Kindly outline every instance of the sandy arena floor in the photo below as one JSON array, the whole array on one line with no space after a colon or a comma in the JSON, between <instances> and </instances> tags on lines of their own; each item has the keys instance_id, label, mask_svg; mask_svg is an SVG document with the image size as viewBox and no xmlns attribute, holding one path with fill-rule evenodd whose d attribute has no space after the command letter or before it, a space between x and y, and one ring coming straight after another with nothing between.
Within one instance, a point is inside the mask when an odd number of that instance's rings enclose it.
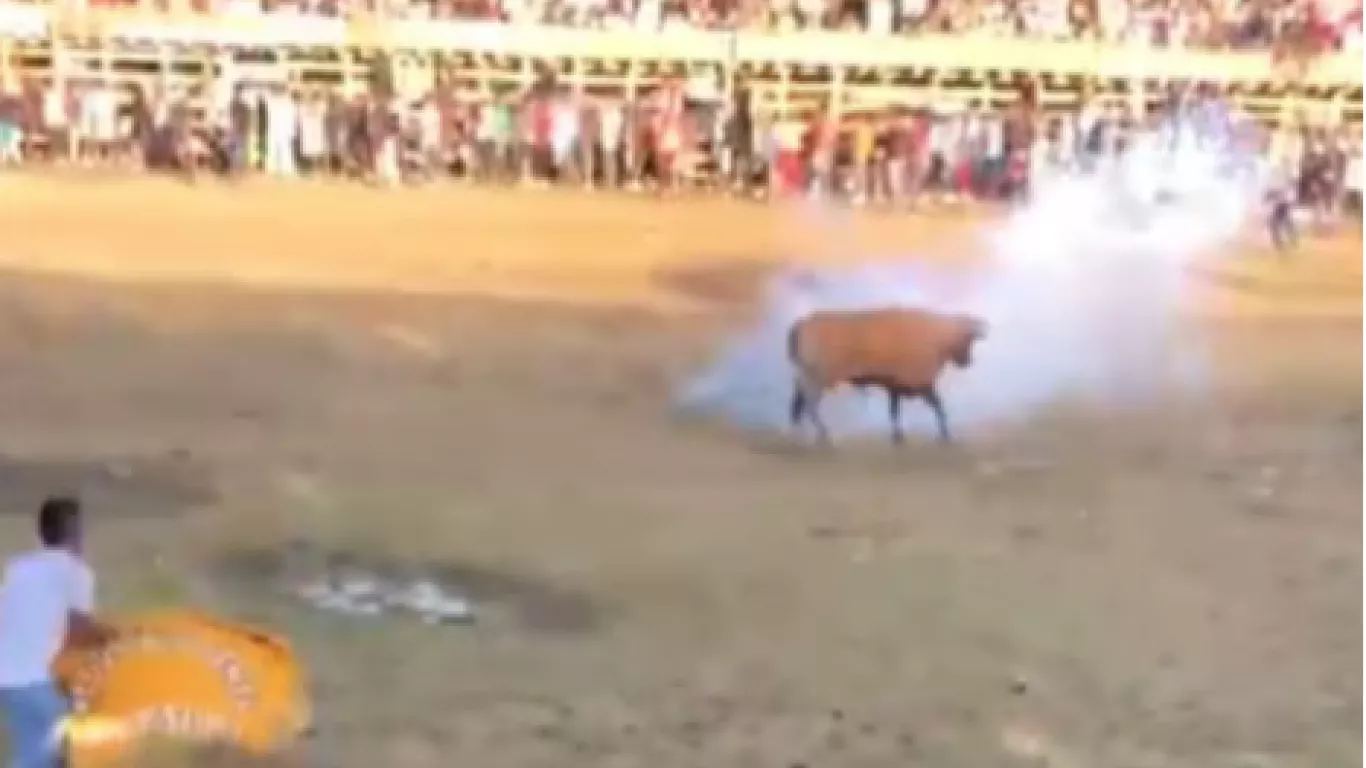
<instances>
[{"instance_id":1,"label":"sandy arena floor","mask_svg":"<svg viewBox=\"0 0 1366 768\"><path fill-rule=\"evenodd\" d=\"M1120 413L1051 412L1024 429L972 438L953 448L852 446L831 457L681 419L670 412L671 391L749 311L758 279L781 259L836 260L907 251L960 259L972 219L829 215L740 204L459 189L382 193L351 187L183 187L160 181L61 181L0 178L0 510L0 535L11 549L25 542L33 500L49 489L81 489L93 505L92 553L110 609L187 602L218 607L276 627L298 643L316 677L321 731L310 748L320 768L576 766L675 768L1051 765L1077 768L1331 766L1361 763L1361 239L1318 245L1286 264L1257 251L1207 284L1192 318L1218 344L1218 397ZM391 568L423 566L466 587L481 611L474 626L443 627L315 614L277 592L280 578L320 552Z\"/></svg>"}]
</instances>

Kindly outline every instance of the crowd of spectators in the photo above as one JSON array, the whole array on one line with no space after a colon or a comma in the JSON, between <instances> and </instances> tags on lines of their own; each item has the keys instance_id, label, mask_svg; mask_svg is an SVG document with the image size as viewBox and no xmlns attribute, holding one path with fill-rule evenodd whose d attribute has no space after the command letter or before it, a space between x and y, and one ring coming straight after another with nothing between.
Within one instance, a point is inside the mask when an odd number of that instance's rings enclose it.
<instances>
[{"instance_id":1,"label":"crowd of spectators","mask_svg":"<svg viewBox=\"0 0 1366 768\"><path fill-rule=\"evenodd\" d=\"M1026 198L1039 178L1061 172L1102 173L1117 165L1141 136L1162 136L1166 144L1212 140L1233 161L1264 160L1275 170L1277 188L1309 209L1339 210L1345 202L1359 207L1361 184L1361 131L1292 121L1274 131L1232 111L1217 95L1173 90L1167 102L1136 111L1129 103L1096 98L1071 111L1042 114L1023 104L1002 113L971 102L957 109L886 109L836 113L817 109L802 117L777 114L752 104L743 86L726 95L695 99L680 80L636 99L588 96L547 80L528 90L472 97L456 88L440 88L413 99L379 91L345 94L277 85L180 94L135 91L129 99L104 83L75 88L65 98L48 88L0 98L0 160L11 164L53 162L149 167L188 173L210 171L230 176L261 172L286 178L311 176L360 179L379 184L422 183L443 179L483 184L566 185L601 190L646 190L661 194L708 192L758 198L816 196L849 204L908 209L927 201L1012 201Z\"/></svg>"},{"instance_id":2,"label":"crowd of spectators","mask_svg":"<svg viewBox=\"0 0 1366 768\"><path fill-rule=\"evenodd\" d=\"M743 88L730 101L694 98L681 83L619 98L594 97L550 84L545 88L473 99L439 90L417 99L379 92L347 96L279 87L212 93L116 97L107 83L61 98L7 95L0 106L0 160L18 164L38 157L163 165L187 171L211 167L228 174L262 171L281 176L344 174L389 183L447 175L485 183L561 184L668 191L702 186L754 196L806 194L837 197L856 204L911 205L922 198L1008 200L1024 197L1040 175L1066 169L1095 172L1126 153L1135 136L1174 114L1221 114L1217 101L1189 93L1152 112L1120 102L1084 102L1078 111L1044 116L1022 106L1002 113L972 103L948 112L923 108L770 114L745 104ZM930 34L1100 41L1131 45L1313 54L1360 46L1362 0L87 0L91 2L189 5L203 12L344 17L357 12L409 19L438 19L631 30L648 34L670 28L851 31L869 35ZM1230 120L1242 155L1257 154L1277 167L1286 193L1309 206L1332 206L1345 199L1360 199L1360 132L1291 122L1270 133L1248 121Z\"/></svg>"},{"instance_id":3,"label":"crowd of spectators","mask_svg":"<svg viewBox=\"0 0 1366 768\"><path fill-rule=\"evenodd\" d=\"M1261 52L1302 60L1332 50L1360 50L1363 0L79 0L90 4L134 5L181 9L189 7L204 13L345 18L359 14L409 20L449 20L497 24L575 27L649 34L673 28L713 30L757 30L789 35L818 30L875 35L927 35L1007 37L1052 41L1092 41L1150 48L1182 48Z\"/></svg>"}]
</instances>

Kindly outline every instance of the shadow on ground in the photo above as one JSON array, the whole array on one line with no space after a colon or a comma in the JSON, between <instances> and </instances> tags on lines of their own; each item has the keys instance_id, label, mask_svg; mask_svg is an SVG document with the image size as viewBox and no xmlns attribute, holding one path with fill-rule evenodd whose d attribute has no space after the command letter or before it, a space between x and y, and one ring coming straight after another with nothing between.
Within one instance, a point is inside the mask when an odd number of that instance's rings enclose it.
<instances>
[{"instance_id":1,"label":"shadow on ground","mask_svg":"<svg viewBox=\"0 0 1366 768\"><path fill-rule=\"evenodd\" d=\"M101 516L115 519L175 517L217 501L218 493L208 472L186 455L176 454L161 458L22 458L0 455L0 514L29 515L50 495L77 495Z\"/></svg>"},{"instance_id":2,"label":"shadow on ground","mask_svg":"<svg viewBox=\"0 0 1366 768\"><path fill-rule=\"evenodd\" d=\"M1196 265L1188 268L1189 273L1205 283L1253 298L1281 300L1311 300L1316 302L1360 299L1361 284L1359 280L1343 281L1339 279L1319 276L1314 279L1288 279L1284 273L1274 272L1259 274L1210 265Z\"/></svg>"},{"instance_id":3,"label":"shadow on ground","mask_svg":"<svg viewBox=\"0 0 1366 768\"><path fill-rule=\"evenodd\" d=\"M653 278L656 286L669 293L719 309L754 305L759 297L766 280L778 270L780 263L773 260L735 258L699 258L697 262L686 267L656 270Z\"/></svg>"}]
</instances>

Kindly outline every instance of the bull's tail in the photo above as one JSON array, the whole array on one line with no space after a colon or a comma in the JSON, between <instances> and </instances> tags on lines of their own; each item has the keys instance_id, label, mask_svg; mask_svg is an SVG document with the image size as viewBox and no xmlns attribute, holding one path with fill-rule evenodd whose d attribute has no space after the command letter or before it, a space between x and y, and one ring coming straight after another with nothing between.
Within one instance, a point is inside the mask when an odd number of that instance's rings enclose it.
<instances>
[{"instance_id":1,"label":"bull's tail","mask_svg":"<svg viewBox=\"0 0 1366 768\"><path fill-rule=\"evenodd\" d=\"M789 361L796 367L801 368L801 335L802 323L798 321L793 323L788 332L787 337L787 353Z\"/></svg>"},{"instance_id":2,"label":"bull's tail","mask_svg":"<svg viewBox=\"0 0 1366 768\"><path fill-rule=\"evenodd\" d=\"M806 399L803 384L801 350L801 336L802 322L798 320L792 324L787 334L787 354L789 362L795 370L793 394L789 410L789 416L790 424L795 427L801 422L806 408Z\"/></svg>"},{"instance_id":3,"label":"bull's tail","mask_svg":"<svg viewBox=\"0 0 1366 768\"><path fill-rule=\"evenodd\" d=\"M789 419L790 423L793 427L797 427L801 422L806 411L806 399L805 394L800 381L795 383L789 409Z\"/></svg>"},{"instance_id":4,"label":"bull's tail","mask_svg":"<svg viewBox=\"0 0 1366 768\"><path fill-rule=\"evenodd\" d=\"M808 391L809 383L802 349L803 323L799 320L792 325L787 334L787 356L794 371L793 392L789 410L789 419L792 426L797 428L808 413L823 434L824 428L815 409L817 400Z\"/></svg>"}]
</instances>

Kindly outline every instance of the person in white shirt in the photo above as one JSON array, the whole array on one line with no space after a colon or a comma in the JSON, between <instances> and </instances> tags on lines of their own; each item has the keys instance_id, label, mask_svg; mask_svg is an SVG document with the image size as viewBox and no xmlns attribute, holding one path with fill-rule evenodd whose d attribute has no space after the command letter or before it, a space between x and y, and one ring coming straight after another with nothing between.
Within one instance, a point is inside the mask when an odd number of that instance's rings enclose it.
<instances>
[{"instance_id":1,"label":"person in white shirt","mask_svg":"<svg viewBox=\"0 0 1366 768\"><path fill-rule=\"evenodd\" d=\"M49 137L54 154L61 151L67 152L69 159L74 160L76 155L76 146L71 134L67 110L66 96L58 87L50 86L43 92L42 109L43 126Z\"/></svg>"},{"instance_id":2,"label":"person in white shirt","mask_svg":"<svg viewBox=\"0 0 1366 768\"><path fill-rule=\"evenodd\" d=\"M55 497L45 500L38 513L38 530L41 547L15 556L6 563L0 590L0 710L8 731L12 768L58 768L62 761L60 726L69 706L52 677L51 665L67 640L98 644L112 640L113 632L93 618L95 578L92 571L81 557L81 507L77 498Z\"/></svg>"},{"instance_id":3,"label":"person in white shirt","mask_svg":"<svg viewBox=\"0 0 1366 768\"><path fill-rule=\"evenodd\" d=\"M318 93L310 94L298 104L297 120L298 124L298 153L305 172L312 174L323 170L328 149L327 144L326 104Z\"/></svg>"},{"instance_id":4,"label":"person in white shirt","mask_svg":"<svg viewBox=\"0 0 1366 768\"><path fill-rule=\"evenodd\" d=\"M299 129L298 110L294 95L283 85L276 85L267 99L266 106L267 139L266 156L266 167L268 172L279 176L292 177L296 175L295 144Z\"/></svg>"},{"instance_id":5,"label":"person in white shirt","mask_svg":"<svg viewBox=\"0 0 1366 768\"><path fill-rule=\"evenodd\" d=\"M625 165L626 159L623 155L624 107L619 101L605 101L600 105L599 118L599 141L602 153L604 183L610 188L615 188L620 182L621 170Z\"/></svg>"},{"instance_id":6,"label":"person in white shirt","mask_svg":"<svg viewBox=\"0 0 1366 768\"><path fill-rule=\"evenodd\" d=\"M900 4L899 14L902 28L913 27L919 24L924 18L929 9L929 4L928 0L903 0Z\"/></svg>"},{"instance_id":7,"label":"person in white shirt","mask_svg":"<svg viewBox=\"0 0 1366 768\"><path fill-rule=\"evenodd\" d=\"M659 32L663 25L663 8L660 0L640 0L635 15L635 26L637 31L648 32Z\"/></svg>"},{"instance_id":8,"label":"person in white shirt","mask_svg":"<svg viewBox=\"0 0 1366 768\"><path fill-rule=\"evenodd\" d=\"M552 158L557 180L563 180L576 171L572 168L573 150L579 138L579 111L573 101L565 96L553 103L551 117L551 138Z\"/></svg>"},{"instance_id":9,"label":"person in white shirt","mask_svg":"<svg viewBox=\"0 0 1366 768\"><path fill-rule=\"evenodd\" d=\"M867 4L866 19L866 31L874 34L883 35L892 34L894 22L894 9L892 0L872 0Z\"/></svg>"},{"instance_id":10,"label":"person in white shirt","mask_svg":"<svg viewBox=\"0 0 1366 768\"><path fill-rule=\"evenodd\" d=\"M1359 223L1362 210L1362 159L1361 142L1359 138L1344 135L1338 137L1336 151L1343 156L1341 200L1343 209L1348 213L1357 214Z\"/></svg>"}]
</instances>

